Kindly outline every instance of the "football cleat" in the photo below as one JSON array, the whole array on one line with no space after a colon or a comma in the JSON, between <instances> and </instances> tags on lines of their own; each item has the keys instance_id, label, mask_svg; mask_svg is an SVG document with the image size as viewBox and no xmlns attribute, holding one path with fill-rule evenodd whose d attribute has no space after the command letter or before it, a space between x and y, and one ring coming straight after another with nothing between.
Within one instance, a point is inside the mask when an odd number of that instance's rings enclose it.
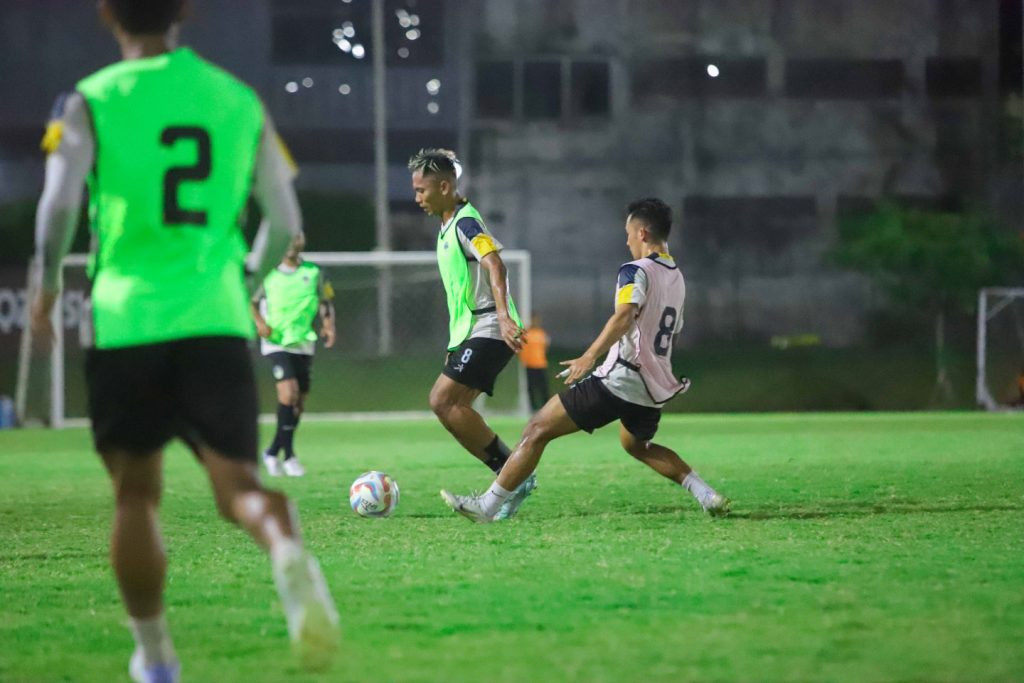
<instances>
[{"instance_id":1,"label":"football cleat","mask_svg":"<svg viewBox=\"0 0 1024 683\"><path fill-rule=\"evenodd\" d=\"M531 473L528 478L519 485L502 505L494 517L495 521L505 520L515 516L519 508L522 504L532 493L537 488L536 473Z\"/></svg>"},{"instance_id":2,"label":"football cleat","mask_svg":"<svg viewBox=\"0 0 1024 683\"><path fill-rule=\"evenodd\" d=\"M489 523L495 520L486 514L482 508L479 496L462 496L454 494L446 490L441 490L440 495L447 505L455 511L470 520L477 523Z\"/></svg>"},{"instance_id":3,"label":"football cleat","mask_svg":"<svg viewBox=\"0 0 1024 683\"><path fill-rule=\"evenodd\" d=\"M272 477L277 477L282 475L282 471L281 464L277 457L269 454L264 454L263 459L268 475Z\"/></svg>"},{"instance_id":4,"label":"football cleat","mask_svg":"<svg viewBox=\"0 0 1024 683\"><path fill-rule=\"evenodd\" d=\"M712 492L700 500L701 506L705 513L713 517L723 517L729 514L732 501L728 498L716 492Z\"/></svg>"},{"instance_id":5,"label":"football cleat","mask_svg":"<svg viewBox=\"0 0 1024 683\"><path fill-rule=\"evenodd\" d=\"M180 679L180 663L176 661L169 663L154 664L146 666L141 648L136 648L131 657L129 667L129 673L132 680L136 683L178 683Z\"/></svg>"},{"instance_id":6,"label":"football cleat","mask_svg":"<svg viewBox=\"0 0 1024 683\"><path fill-rule=\"evenodd\" d=\"M292 648L302 666L308 670L323 670L330 664L339 646L340 631L338 614L317 561L302 548L292 548L273 559L273 572L275 582L285 614Z\"/></svg>"},{"instance_id":7,"label":"football cleat","mask_svg":"<svg viewBox=\"0 0 1024 683\"><path fill-rule=\"evenodd\" d=\"M306 475L306 470L296 457L285 459L282 466L282 468L285 475L293 477L300 477Z\"/></svg>"}]
</instances>

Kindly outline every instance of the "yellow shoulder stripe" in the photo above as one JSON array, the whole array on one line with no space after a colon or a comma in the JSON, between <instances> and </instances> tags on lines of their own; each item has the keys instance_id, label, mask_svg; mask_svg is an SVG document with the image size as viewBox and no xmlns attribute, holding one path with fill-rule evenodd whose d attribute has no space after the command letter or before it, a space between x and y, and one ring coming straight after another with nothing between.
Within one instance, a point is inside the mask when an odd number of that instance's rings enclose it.
<instances>
[{"instance_id":1,"label":"yellow shoulder stripe","mask_svg":"<svg viewBox=\"0 0 1024 683\"><path fill-rule=\"evenodd\" d=\"M278 145L279 149L286 161L293 174L297 174L298 170L298 167L289 149L281 137L275 132L274 136Z\"/></svg>"},{"instance_id":2,"label":"yellow shoulder stripe","mask_svg":"<svg viewBox=\"0 0 1024 683\"><path fill-rule=\"evenodd\" d=\"M616 304L627 304L632 303L632 297L635 285L631 283L619 289L616 299Z\"/></svg>"},{"instance_id":3,"label":"yellow shoulder stripe","mask_svg":"<svg viewBox=\"0 0 1024 683\"><path fill-rule=\"evenodd\" d=\"M47 126L43 137L40 143L40 149L48 155L51 154L57 150L63 137L63 122L59 119L54 119L49 122Z\"/></svg>"},{"instance_id":4,"label":"yellow shoulder stripe","mask_svg":"<svg viewBox=\"0 0 1024 683\"><path fill-rule=\"evenodd\" d=\"M479 258L481 259L490 253L497 251L497 248L492 238L483 232L473 237L471 241L473 246L479 254Z\"/></svg>"}]
</instances>

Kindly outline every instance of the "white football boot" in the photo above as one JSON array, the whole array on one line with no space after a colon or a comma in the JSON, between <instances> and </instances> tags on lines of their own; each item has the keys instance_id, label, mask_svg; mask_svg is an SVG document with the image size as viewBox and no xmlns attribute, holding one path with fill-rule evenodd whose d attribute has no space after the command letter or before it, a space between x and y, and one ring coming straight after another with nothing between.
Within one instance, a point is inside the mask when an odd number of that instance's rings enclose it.
<instances>
[{"instance_id":1,"label":"white football boot","mask_svg":"<svg viewBox=\"0 0 1024 683\"><path fill-rule=\"evenodd\" d=\"M282 475L282 471L281 464L277 456L275 456L264 453L263 459L268 475L272 477L278 477Z\"/></svg>"},{"instance_id":2,"label":"white football boot","mask_svg":"<svg viewBox=\"0 0 1024 683\"><path fill-rule=\"evenodd\" d=\"M521 483L512 493L499 509L494 518L495 522L508 519L514 516L522 504L532 493L537 488L536 473L531 473L528 478Z\"/></svg>"},{"instance_id":3,"label":"white football boot","mask_svg":"<svg viewBox=\"0 0 1024 683\"><path fill-rule=\"evenodd\" d=\"M292 477L300 477L305 475L306 471L302 464L298 461L297 456L284 460L282 467L285 475Z\"/></svg>"},{"instance_id":4,"label":"white football boot","mask_svg":"<svg viewBox=\"0 0 1024 683\"><path fill-rule=\"evenodd\" d=\"M454 494L446 490L441 490L440 495L447 505L455 511L470 520L477 523L490 523L494 521L494 518L487 515L482 509L480 496L462 496Z\"/></svg>"},{"instance_id":5,"label":"white football boot","mask_svg":"<svg viewBox=\"0 0 1024 683\"><path fill-rule=\"evenodd\" d=\"M136 683L178 683L180 679L180 664L177 660L168 664L156 664L145 666L142 649L137 647L130 658L129 673L132 680Z\"/></svg>"},{"instance_id":6,"label":"white football boot","mask_svg":"<svg viewBox=\"0 0 1024 683\"><path fill-rule=\"evenodd\" d=\"M723 517L729 514L732 501L728 498L714 491L699 499L699 503L706 514L712 517Z\"/></svg>"},{"instance_id":7,"label":"white football boot","mask_svg":"<svg viewBox=\"0 0 1024 683\"><path fill-rule=\"evenodd\" d=\"M272 558L273 575L286 617L292 648L303 667L309 670L323 670L330 664L339 646L340 631L338 614L317 561L297 544L291 544Z\"/></svg>"}]
</instances>

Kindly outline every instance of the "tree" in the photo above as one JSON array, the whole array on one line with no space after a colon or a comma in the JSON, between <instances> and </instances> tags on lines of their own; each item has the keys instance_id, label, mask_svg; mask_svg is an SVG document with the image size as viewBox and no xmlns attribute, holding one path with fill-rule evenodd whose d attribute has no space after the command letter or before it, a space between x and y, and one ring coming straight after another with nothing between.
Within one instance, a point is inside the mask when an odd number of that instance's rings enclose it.
<instances>
[{"instance_id":1,"label":"tree","mask_svg":"<svg viewBox=\"0 0 1024 683\"><path fill-rule=\"evenodd\" d=\"M904 208L891 203L882 203L871 214L840 221L838 246L832 252L833 259L841 266L867 274L897 308L912 311L923 311L935 320L936 394L947 400L952 396L952 389L947 370L945 347L945 323L948 313L973 311L980 287L1020 283L1024 270L1024 233L1013 233L980 212L956 213Z\"/></svg>"}]
</instances>

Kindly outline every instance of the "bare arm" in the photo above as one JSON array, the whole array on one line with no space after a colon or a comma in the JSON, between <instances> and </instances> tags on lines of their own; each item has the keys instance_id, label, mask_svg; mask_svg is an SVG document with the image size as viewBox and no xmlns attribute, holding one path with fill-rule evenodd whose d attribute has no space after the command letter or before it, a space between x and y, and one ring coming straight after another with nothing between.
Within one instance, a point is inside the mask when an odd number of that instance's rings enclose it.
<instances>
[{"instance_id":1,"label":"bare arm","mask_svg":"<svg viewBox=\"0 0 1024 683\"><path fill-rule=\"evenodd\" d=\"M319 307L319 314L321 318L321 335L324 340L324 344L325 348L332 348L336 339L335 312L333 304L334 291L329 282L326 282L321 274L319 289L320 302Z\"/></svg>"},{"instance_id":2,"label":"bare arm","mask_svg":"<svg viewBox=\"0 0 1024 683\"><path fill-rule=\"evenodd\" d=\"M605 325L601 332L586 351L579 358L563 361L559 365L567 366L565 380L565 384L573 384L591 371L598 359L606 354L609 350L622 336L628 332L636 316L638 305L630 303L622 303L616 305L614 312Z\"/></svg>"},{"instance_id":3,"label":"bare arm","mask_svg":"<svg viewBox=\"0 0 1024 683\"><path fill-rule=\"evenodd\" d=\"M496 250L483 257L480 264L488 271L491 287L491 292L495 302L496 311L503 340L513 351L518 352L522 347L521 337L523 330L511 317L508 312L507 275L507 268Z\"/></svg>"},{"instance_id":4,"label":"bare arm","mask_svg":"<svg viewBox=\"0 0 1024 683\"><path fill-rule=\"evenodd\" d=\"M268 339L273 331L266 322L260 311L259 303L263 296L263 290L261 286L260 288L250 301L250 312L256 326L258 334L261 338Z\"/></svg>"}]
</instances>

